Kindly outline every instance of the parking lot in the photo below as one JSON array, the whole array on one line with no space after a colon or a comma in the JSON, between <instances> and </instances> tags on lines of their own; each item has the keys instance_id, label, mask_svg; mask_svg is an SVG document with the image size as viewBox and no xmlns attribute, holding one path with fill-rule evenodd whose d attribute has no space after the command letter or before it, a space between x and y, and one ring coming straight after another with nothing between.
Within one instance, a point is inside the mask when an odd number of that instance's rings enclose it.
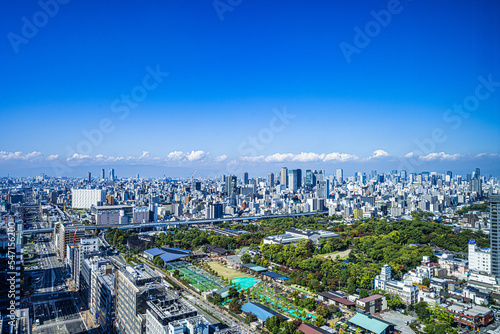
<instances>
[{"instance_id":1,"label":"parking lot","mask_svg":"<svg viewBox=\"0 0 500 334\"><path fill-rule=\"evenodd\" d=\"M396 325L396 329L400 331L404 334L411 334L415 333L413 331L406 323L410 323L412 321L416 320L416 317L401 314L401 313L394 311L388 311L386 312L380 314L380 315L383 319L383 320L387 321Z\"/></svg>"}]
</instances>

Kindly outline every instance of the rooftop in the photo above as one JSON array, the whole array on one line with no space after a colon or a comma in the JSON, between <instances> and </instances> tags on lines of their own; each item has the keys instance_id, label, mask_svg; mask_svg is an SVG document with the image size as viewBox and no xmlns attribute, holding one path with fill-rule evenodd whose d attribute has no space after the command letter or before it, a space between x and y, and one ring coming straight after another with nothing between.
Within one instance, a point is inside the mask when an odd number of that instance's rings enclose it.
<instances>
[{"instance_id":1,"label":"rooftop","mask_svg":"<svg viewBox=\"0 0 500 334\"><path fill-rule=\"evenodd\" d=\"M365 329L376 334L382 333L390 326L394 326L394 325L381 319L377 318L373 316L361 313L358 313L347 322L354 325Z\"/></svg>"},{"instance_id":2,"label":"rooftop","mask_svg":"<svg viewBox=\"0 0 500 334\"><path fill-rule=\"evenodd\" d=\"M244 312L248 313L252 313L258 318L263 321L267 320L267 318L277 315L281 316L286 320L288 319L287 318L275 311L259 303L248 302L242 306L241 309Z\"/></svg>"},{"instance_id":3,"label":"rooftop","mask_svg":"<svg viewBox=\"0 0 500 334\"><path fill-rule=\"evenodd\" d=\"M379 299L384 297L384 296L377 294L364 298L357 300L364 303L367 303L371 301Z\"/></svg>"}]
</instances>

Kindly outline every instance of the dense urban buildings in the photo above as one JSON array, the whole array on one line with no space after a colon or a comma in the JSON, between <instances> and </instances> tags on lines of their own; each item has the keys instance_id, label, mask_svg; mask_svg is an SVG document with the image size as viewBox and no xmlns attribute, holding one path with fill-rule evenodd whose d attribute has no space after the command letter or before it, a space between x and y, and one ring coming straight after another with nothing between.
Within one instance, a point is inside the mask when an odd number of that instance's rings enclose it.
<instances>
[{"instance_id":1,"label":"dense urban buildings","mask_svg":"<svg viewBox=\"0 0 500 334\"><path fill-rule=\"evenodd\" d=\"M104 333L237 333L256 330L281 310L248 299L246 289L241 296L247 303L241 309L256 313L257 320L254 324L233 323L224 314L234 309L228 305L220 310L229 328L220 328L192 302L201 298L210 304L216 294L229 303L230 285L211 274L197 259L217 263L244 275L257 275L262 283L252 283L248 289L260 289L268 283L287 289L292 272L286 266L265 264L266 247L300 247L318 252L324 247L341 247L348 240L365 237L359 233L345 235L345 229L358 223L410 221L427 218L455 232L470 231L475 238L467 238L466 253L448 252L436 249L433 256L424 255L418 263L402 270L390 263L374 263L379 274L374 273L364 294L339 283L338 290L319 291L311 297L322 305L358 312L343 322L350 329L380 326L391 332L395 325L390 322L379 322L367 315L392 312L394 298L400 300L402 307L408 309L421 304L443 306L458 325L474 328L490 326L495 321L491 311L484 307L500 297L500 283L496 272L498 247L497 228L500 183L497 178L481 174L478 168L468 180L450 172L409 173L402 171L359 173L346 177L340 169L333 175L323 170L283 169L260 177L226 175L213 179L158 179L118 178L111 173L107 179L85 176L80 179L39 177L28 180L5 178L1 180L3 199L0 213L4 237L0 245L4 251L3 274L9 275L9 231L15 234L17 280L21 282L24 258L29 259L28 276L32 280L34 297L50 293L65 299L64 292L76 299L66 310L73 312L67 326L93 327ZM180 236L191 231L227 238L255 238L254 230L275 216L286 220L313 217L314 224L301 227L288 227L280 234L260 234L256 248L244 247L237 254L228 246L221 247L207 243L180 249L175 239L168 245L156 244L167 234ZM36 330L59 322L57 313L52 320L42 315L42 306L34 306L19 313L18 326L25 326L30 320ZM22 307L29 296L17 284L13 294L16 307ZM177 284L186 284L201 295L182 297ZM326 330L309 323L299 327L308 330ZM416 250L427 245L409 244L410 248ZM47 273L40 275L37 268L48 267ZM342 263L351 265L349 256L345 255ZM8 292L12 285L4 284L1 291ZM489 236L490 247L485 247L484 236ZM480 181L481 190L470 186ZM349 253L353 249L347 246L343 252Z\"/></svg>"}]
</instances>

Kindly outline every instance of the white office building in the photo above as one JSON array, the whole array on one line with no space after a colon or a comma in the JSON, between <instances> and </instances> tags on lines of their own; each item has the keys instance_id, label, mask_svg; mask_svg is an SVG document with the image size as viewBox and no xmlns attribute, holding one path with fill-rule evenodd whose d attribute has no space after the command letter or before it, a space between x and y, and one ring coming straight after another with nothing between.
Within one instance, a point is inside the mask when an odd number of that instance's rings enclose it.
<instances>
[{"instance_id":1,"label":"white office building","mask_svg":"<svg viewBox=\"0 0 500 334\"><path fill-rule=\"evenodd\" d=\"M399 296L404 304L408 305L412 305L418 302L418 297L419 289L415 286L413 284L411 280L399 281L392 280L390 265L386 264L381 268L381 274L376 276L374 280L374 289L378 289L383 290L389 293L394 294Z\"/></svg>"},{"instance_id":2,"label":"white office building","mask_svg":"<svg viewBox=\"0 0 500 334\"><path fill-rule=\"evenodd\" d=\"M89 209L93 206L97 206L101 204L99 203L105 202L106 198L106 191L101 189L72 189L72 208L79 209Z\"/></svg>"},{"instance_id":3,"label":"white office building","mask_svg":"<svg viewBox=\"0 0 500 334\"><path fill-rule=\"evenodd\" d=\"M484 272L491 275L491 248L479 248L476 243L476 240L472 239L469 242L468 255L468 259L469 263L468 264L469 270L479 271L480 272Z\"/></svg>"}]
</instances>

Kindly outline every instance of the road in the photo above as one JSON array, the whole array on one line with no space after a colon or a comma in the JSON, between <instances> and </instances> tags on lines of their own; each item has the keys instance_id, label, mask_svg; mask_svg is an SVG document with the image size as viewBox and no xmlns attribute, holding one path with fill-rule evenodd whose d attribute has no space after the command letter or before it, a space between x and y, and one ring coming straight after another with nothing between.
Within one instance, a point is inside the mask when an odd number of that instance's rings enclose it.
<instances>
[{"instance_id":1,"label":"road","mask_svg":"<svg viewBox=\"0 0 500 334\"><path fill-rule=\"evenodd\" d=\"M182 226L204 224L215 224L227 221L234 221L257 220L270 219L288 217L293 217L308 216L327 213L325 211L321 211L319 212L313 212L293 214L268 215L264 216L233 217L228 218L212 219L183 220L181 221L162 221L138 224L118 224L96 225L88 225L83 228L87 230L106 230L110 228L129 229L148 229L164 228L174 226ZM23 230L23 234L27 235L32 234L48 233L50 229L32 229L30 230Z\"/></svg>"},{"instance_id":2,"label":"road","mask_svg":"<svg viewBox=\"0 0 500 334\"><path fill-rule=\"evenodd\" d=\"M39 319L40 325L34 327L33 333L56 334L75 333L86 332L88 329L77 306L78 304L78 297L75 293L68 290L65 284L66 275L63 267L56 256L55 248L50 241L43 241L35 244L38 256L40 257L39 265L39 269L31 270L27 269L26 274L32 276L33 286L33 294L28 301L31 306L34 313L34 320Z\"/></svg>"}]
</instances>

